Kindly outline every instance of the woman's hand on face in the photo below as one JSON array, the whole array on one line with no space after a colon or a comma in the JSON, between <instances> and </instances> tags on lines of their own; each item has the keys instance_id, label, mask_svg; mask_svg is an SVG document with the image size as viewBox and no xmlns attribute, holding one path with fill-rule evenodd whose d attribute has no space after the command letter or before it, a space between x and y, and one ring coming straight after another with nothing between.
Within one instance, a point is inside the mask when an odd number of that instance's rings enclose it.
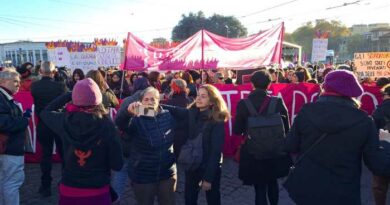
<instances>
[{"instance_id":1,"label":"woman's hand on face","mask_svg":"<svg viewBox=\"0 0 390 205\"><path fill-rule=\"evenodd\" d=\"M143 105L139 102L134 102L130 104L129 103L128 109L127 107L128 113L133 115L138 116L138 109L140 105Z\"/></svg>"}]
</instances>

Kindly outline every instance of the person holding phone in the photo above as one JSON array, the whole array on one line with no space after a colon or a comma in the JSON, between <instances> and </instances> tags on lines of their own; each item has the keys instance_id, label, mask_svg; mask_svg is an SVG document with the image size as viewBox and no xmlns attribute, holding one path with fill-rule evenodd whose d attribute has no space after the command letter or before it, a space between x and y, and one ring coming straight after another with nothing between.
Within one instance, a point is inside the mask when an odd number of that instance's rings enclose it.
<instances>
[{"instance_id":1,"label":"person holding phone","mask_svg":"<svg viewBox=\"0 0 390 205\"><path fill-rule=\"evenodd\" d=\"M120 130L125 131L131 138L130 143L129 166L128 164L129 177L132 181L133 189L138 205L153 205L155 196L157 196L159 205L171 205L175 204L176 172L175 158L173 151L174 122L173 118L169 112L160 108L159 103L160 96L158 90L152 87L148 87L140 94L140 101L129 104L127 113L121 115L116 118L116 123Z\"/></svg>"}]
</instances>

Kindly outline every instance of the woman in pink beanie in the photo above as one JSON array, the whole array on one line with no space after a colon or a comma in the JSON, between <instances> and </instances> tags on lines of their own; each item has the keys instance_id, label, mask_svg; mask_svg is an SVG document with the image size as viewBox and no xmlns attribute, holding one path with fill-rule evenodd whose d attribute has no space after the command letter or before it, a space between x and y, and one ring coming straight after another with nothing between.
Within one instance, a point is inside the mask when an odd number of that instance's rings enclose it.
<instances>
[{"instance_id":1,"label":"woman in pink beanie","mask_svg":"<svg viewBox=\"0 0 390 205\"><path fill-rule=\"evenodd\" d=\"M59 97L49 104L44 111L41 112L41 118L49 127L61 137L63 141L64 159L65 165L59 187L59 205L82 205L86 204L103 205L107 205L111 204L109 187L111 170L120 170L123 164L121 147L118 133L102 104L102 95L100 90L96 83L91 79L87 78L76 83L72 92ZM67 112L58 112L67 104Z\"/></svg>"},{"instance_id":2,"label":"woman in pink beanie","mask_svg":"<svg viewBox=\"0 0 390 205\"><path fill-rule=\"evenodd\" d=\"M390 149L390 143L379 139L375 124L365 111L359 110L359 106L354 99L362 95L363 90L352 72L344 70L337 70L326 75L323 85L324 91L316 102L304 105L294 121L287 138L286 149L291 153L299 153L293 169L284 185L292 199L299 205L341 205L352 204L361 205L360 190L360 183L362 160L370 171L380 176L390 176L390 155L386 154ZM379 145L383 146L382 150Z\"/></svg>"}]
</instances>

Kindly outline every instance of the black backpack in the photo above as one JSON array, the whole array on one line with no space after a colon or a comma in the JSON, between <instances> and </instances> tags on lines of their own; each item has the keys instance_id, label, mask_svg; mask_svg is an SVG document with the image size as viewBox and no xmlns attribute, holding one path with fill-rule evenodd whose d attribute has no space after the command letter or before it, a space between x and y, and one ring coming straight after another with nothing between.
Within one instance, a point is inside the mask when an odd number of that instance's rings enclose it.
<instances>
[{"instance_id":1,"label":"black backpack","mask_svg":"<svg viewBox=\"0 0 390 205\"><path fill-rule=\"evenodd\" d=\"M244 146L248 153L254 156L257 160L273 159L278 158L285 155L285 152L283 151L285 136L285 131L283 121L279 112L276 111L276 107L278 99L279 98L266 96L264 101L259 112L257 112L254 106L248 98L244 100L246 106L250 114L247 124L247 139ZM267 112L263 114L263 111L268 104Z\"/></svg>"}]
</instances>

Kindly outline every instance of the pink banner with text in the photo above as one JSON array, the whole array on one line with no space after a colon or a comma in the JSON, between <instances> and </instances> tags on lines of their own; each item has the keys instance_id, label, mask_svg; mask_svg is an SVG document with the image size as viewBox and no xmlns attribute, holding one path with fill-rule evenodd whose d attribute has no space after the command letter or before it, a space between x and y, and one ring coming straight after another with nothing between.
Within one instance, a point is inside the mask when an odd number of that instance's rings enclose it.
<instances>
[{"instance_id":1,"label":"pink banner with text","mask_svg":"<svg viewBox=\"0 0 390 205\"><path fill-rule=\"evenodd\" d=\"M302 106L307 103L315 102L319 94L320 88L318 85L306 83L302 83L298 84L272 84L269 90L271 95L282 97L289 111L290 123L292 123ZM242 136L237 136L232 133L232 128L235 120L236 108L238 101L248 96L252 89L251 84L246 84L244 85L214 85L219 89L227 104L228 108L232 114L232 118L225 124L226 134L224 148L224 154L227 156L233 156L242 140ZM369 114L371 114L375 107L382 102L382 96L378 87L363 86L365 91L363 95L359 99L362 103L361 109L365 110ZM31 154L26 154L26 162L39 162L41 154L40 146L35 132L37 123L35 115L30 122L29 129L31 140L35 153ZM19 92L15 97L16 100L21 103L23 109L33 108L33 101L30 92ZM116 110L112 109L110 114L114 117ZM59 160L57 154L54 155L54 160Z\"/></svg>"}]
</instances>

